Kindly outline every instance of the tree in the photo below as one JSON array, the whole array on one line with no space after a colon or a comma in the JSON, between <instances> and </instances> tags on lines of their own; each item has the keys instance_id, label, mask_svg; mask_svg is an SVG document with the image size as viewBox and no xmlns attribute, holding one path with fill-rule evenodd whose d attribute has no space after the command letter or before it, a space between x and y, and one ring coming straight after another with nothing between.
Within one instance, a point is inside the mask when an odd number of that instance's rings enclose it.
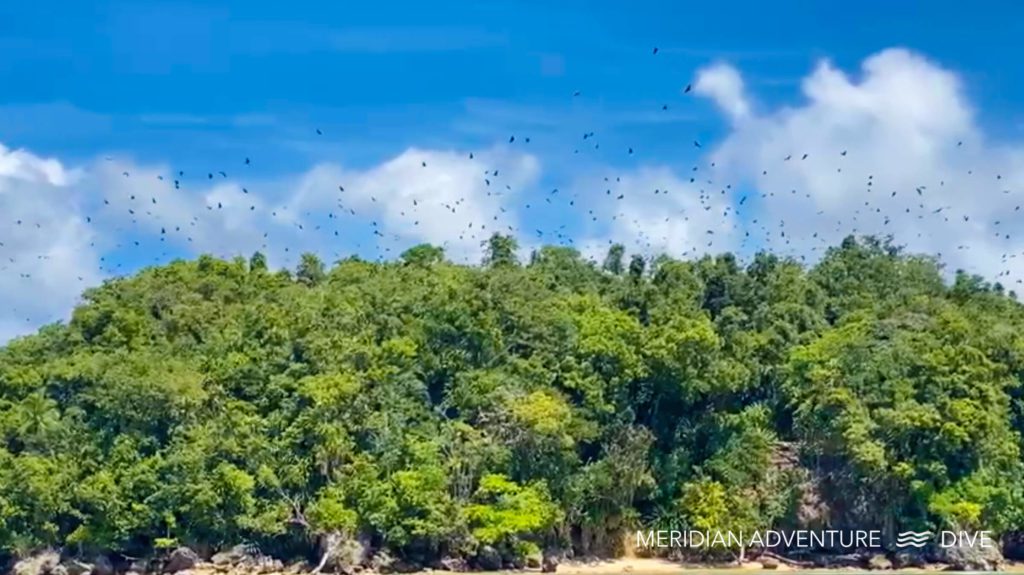
<instances>
[{"instance_id":1,"label":"tree","mask_svg":"<svg viewBox=\"0 0 1024 575\"><path fill-rule=\"evenodd\" d=\"M400 259L408 265L413 265L425 267L444 261L444 249L439 247L428 244L420 244L410 248L401 254Z\"/></svg>"},{"instance_id":2,"label":"tree","mask_svg":"<svg viewBox=\"0 0 1024 575\"><path fill-rule=\"evenodd\" d=\"M518 260L516 254L518 247L518 243L513 236L496 233L483 243L485 250L484 265L491 267L505 267L518 265Z\"/></svg>"},{"instance_id":3,"label":"tree","mask_svg":"<svg viewBox=\"0 0 1024 575\"><path fill-rule=\"evenodd\" d=\"M609 249L603 264L602 269L614 275L621 275L624 268L623 260L625 249L622 244L613 244Z\"/></svg>"},{"instance_id":4,"label":"tree","mask_svg":"<svg viewBox=\"0 0 1024 575\"><path fill-rule=\"evenodd\" d=\"M396 261L339 260L329 273L315 255L304 254L295 272L265 273L265 257L224 260L208 255L147 268L86 291L70 319L0 347L0 553L26 553L46 547L147 557L177 544L212 547L244 540L283 560L357 549L354 537L421 567L450 555L472 560L490 544L514 564L543 545L566 545L579 555L618 553L625 533L647 525L740 530L804 527L823 522L844 528L1024 530L1024 306L985 280L961 274L946 283L934 259L905 253L885 240L851 237L812 266L764 252L745 264L733 253L690 260L634 256L625 270L614 246L603 269L569 246L538 246L528 266L517 265L514 239L498 234L485 243L487 266L446 263L438 246L413 246ZM716 557L743 556L739 547Z\"/></svg>"},{"instance_id":5,"label":"tree","mask_svg":"<svg viewBox=\"0 0 1024 575\"><path fill-rule=\"evenodd\" d=\"M629 276L635 281L639 281L643 276L646 266L646 262L642 255L637 254L637 255L632 256L629 266Z\"/></svg>"},{"instance_id":6,"label":"tree","mask_svg":"<svg viewBox=\"0 0 1024 575\"><path fill-rule=\"evenodd\" d=\"M296 279L298 282L308 286L315 286L319 284L326 278L326 274L324 264L315 254L309 253L304 253L296 270Z\"/></svg>"},{"instance_id":7,"label":"tree","mask_svg":"<svg viewBox=\"0 0 1024 575\"><path fill-rule=\"evenodd\" d=\"M469 506L466 511L474 536L483 543L501 545L514 551L518 541L525 540L535 544L559 521L560 511L549 495L543 482L522 486L501 475L492 474L483 477L474 498L475 503ZM519 553L523 553L523 548L519 547Z\"/></svg>"},{"instance_id":8,"label":"tree","mask_svg":"<svg viewBox=\"0 0 1024 575\"><path fill-rule=\"evenodd\" d=\"M249 261L249 270L255 272L263 272L267 270L267 261L265 255L261 252L258 251L253 253Z\"/></svg>"}]
</instances>

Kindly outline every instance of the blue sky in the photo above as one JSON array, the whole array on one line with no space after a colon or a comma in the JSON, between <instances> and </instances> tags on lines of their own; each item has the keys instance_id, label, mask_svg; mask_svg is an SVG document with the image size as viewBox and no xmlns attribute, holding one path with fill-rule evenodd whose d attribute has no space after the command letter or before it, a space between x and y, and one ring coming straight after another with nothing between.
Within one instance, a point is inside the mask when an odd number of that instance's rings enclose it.
<instances>
[{"instance_id":1,"label":"blue sky","mask_svg":"<svg viewBox=\"0 0 1024 575\"><path fill-rule=\"evenodd\" d=\"M145 265L205 251L228 255L262 249L285 266L306 248L330 257L352 252L389 257L416 241L451 242L451 253L471 260L483 220L516 232L524 245L568 241L593 256L612 239L644 252L697 253L769 247L814 260L819 240L854 232L888 232L898 216L892 203L852 218L868 174L878 172L881 186L949 190L967 171L987 174L984 186L967 179L959 188L901 212L906 243L993 277L1018 277L1007 263L1008 245L989 245L1008 224L979 213L983 227L944 229L946 216L922 217L949 202L953 211L970 194L997 193L1006 211L1024 134L1024 75L1018 72L1024 10L1018 3L890 2L698 2L478 2L286 3L249 0L245 2L6 2L0 7L0 209L19 216L0 218L0 255L17 274L0 283L0 294L13 303L0 313L0 339L66 315L82 287ZM768 169L794 153L813 157L774 180ZM436 199L437 211L413 216L427 198ZM152 203L116 215L110 210L146 199ZM662 205L661 189L688 196ZM334 190L339 182L349 184L346 197ZM951 174L935 182L937 165ZM22 231L36 215L35 231Z\"/></svg>"},{"instance_id":2,"label":"blue sky","mask_svg":"<svg viewBox=\"0 0 1024 575\"><path fill-rule=\"evenodd\" d=\"M619 2L286 3L248 0L244 2L9 2L0 7L1 141L48 154L85 158L104 150L124 150L141 159L195 165L211 158L228 164L243 152L258 156L266 170L285 170L341 151L354 162L369 163L409 145L483 145L529 122L534 107L558 114L574 105L568 94L580 89L593 115L651 112L652 121L621 126L621 137L661 141L643 151L671 158L680 129L712 139L722 128L709 103L680 98L679 89L701 65L721 58L741 67L759 98L770 104L796 97L797 82L821 57L831 58L842 69L854 68L865 56L887 47L905 45L965 74L973 97L996 128L1018 133L1024 85L1018 73L1022 7L1012 2L986 3L968 11L960 2L859 2L856 8L829 2L645 2L642 8ZM313 127L324 129L331 147L312 145ZM664 102L679 122L653 120ZM1008 115L1016 121L1009 127L1000 119ZM656 45L661 57L648 57Z\"/></svg>"}]
</instances>

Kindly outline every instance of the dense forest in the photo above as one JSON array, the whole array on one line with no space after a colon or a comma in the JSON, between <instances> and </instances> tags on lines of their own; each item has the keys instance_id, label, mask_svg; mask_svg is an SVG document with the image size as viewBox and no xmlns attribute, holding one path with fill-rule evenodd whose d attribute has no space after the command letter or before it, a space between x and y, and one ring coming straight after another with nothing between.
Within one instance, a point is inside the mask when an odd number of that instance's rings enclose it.
<instances>
[{"instance_id":1,"label":"dense forest","mask_svg":"<svg viewBox=\"0 0 1024 575\"><path fill-rule=\"evenodd\" d=\"M13 556L48 547L140 557L183 544L205 553L245 542L277 557L315 556L324 535L342 536L422 566L445 557L475 558L484 546L521 559L554 547L580 555L618 554L632 529L659 527L727 529L809 526L903 529L986 528L1002 535L1024 530L1023 404L1024 308L1003 287L963 273L950 274L932 257L907 254L885 240L848 238L812 266L762 252L746 263L729 254L688 261L630 256L617 244L596 264L568 247L545 247L519 262L514 238L494 235L479 266L452 264L440 248L422 244L383 264L350 258L329 266L307 253L296 270L270 270L262 253L228 262L208 256L147 269L88 290L70 320L0 348L0 549Z\"/></svg>"}]
</instances>

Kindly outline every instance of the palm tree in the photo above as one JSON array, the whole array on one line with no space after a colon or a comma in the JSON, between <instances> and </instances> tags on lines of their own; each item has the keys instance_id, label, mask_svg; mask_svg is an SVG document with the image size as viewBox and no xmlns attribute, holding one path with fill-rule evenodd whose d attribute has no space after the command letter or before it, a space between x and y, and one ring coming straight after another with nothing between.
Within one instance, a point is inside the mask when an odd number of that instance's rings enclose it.
<instances>
[{"instance_id":1,"label":"palm tree","mask_svg":"<svg viewBox=\"0 0 1024 575\"><path fill-rule=\"evenodd\" d=\"M16 430L28 450L37 450L47 444L47 440L54 431L59 427L60 415L57 402L40 392L36 392L29 395L19 404L17 417L18 423Z\"/></svg>"}]
</instances>

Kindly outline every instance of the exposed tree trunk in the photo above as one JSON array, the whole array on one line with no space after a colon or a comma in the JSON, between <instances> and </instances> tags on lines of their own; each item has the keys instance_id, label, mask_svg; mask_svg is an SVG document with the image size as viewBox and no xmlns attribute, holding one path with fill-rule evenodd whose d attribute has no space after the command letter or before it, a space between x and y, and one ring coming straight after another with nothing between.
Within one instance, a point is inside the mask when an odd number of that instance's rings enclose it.
<instances>
[{"instance_id":1,"label":"exposed tree trunk","mask_svg":"<svg viewBox=\"0 0 1024 575\"><path fill-rule=\"evenodd\" d=\"M320 541L320 545L322 553L321 559L318 565L312 572L314 575L319 574L331 559L335 556L340 545L343 540L342 534L337 531L333 531L321 536Z\"/></svg>"}]
</instances>

